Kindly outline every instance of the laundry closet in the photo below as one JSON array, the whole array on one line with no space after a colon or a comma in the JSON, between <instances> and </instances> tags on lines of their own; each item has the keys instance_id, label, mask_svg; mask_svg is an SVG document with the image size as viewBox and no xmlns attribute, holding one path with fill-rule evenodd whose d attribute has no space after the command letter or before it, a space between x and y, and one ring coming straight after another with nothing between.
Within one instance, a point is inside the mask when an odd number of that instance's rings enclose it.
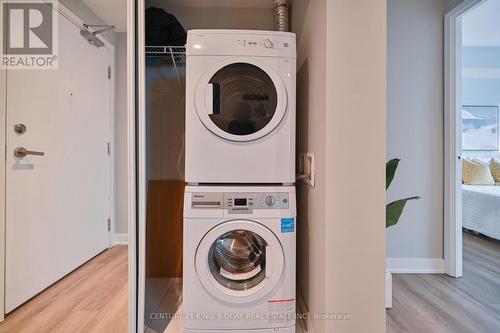
<instances>
[{"instance_id":1,"label":"laundry closet","mask_svg":"<svg viewBox=\"0 0 500 333\"><path fill-rule=\"evenodd\" d=\"M182 332L182 321L172 314L182 315L183 235L184 194L191 191L186 179L186 92L186 50L183 32L195 29L216 29L277 31L277 12L273 0L245 1L145 0L146 36L145 55L145 132L146 220L142 235L139 227L138 311L139 317L137 323L147 332ZM259 129L264 128L271 118L276 119L275 127L284 128L290 131L290 143L275 141L274 146L282 145L292 153L292 157L278 156L276 163L287 163L293 166L288 173L276 174L276 181L272 181L273 175L261 182L266 184L265 192L240 190L235 194L221 194L221 204L235 207L240 204L280 208L280 220L281 232L295 231L295 204L290 205L290 201L295 202L295 174L312 170L304 165L312 162L311 155L303 154L303 159L296 157L295 131L297 126L295 118L300 119L299 115L279 125L283 116L267 115L265 110L283 108L283 114L291 104L295 116L295 79L290 79L264 75L258 90L263 88L267 79L273 87L283 80L288 91L277 89L276 96L264 95L258 92L250 94L245 98L262 108L262 120ZM272 37L270 42L279 44L281 48L293 47L293 52L285 53L291 57L285 62L294 68L289 77L296 75L295 36L290 41ZM173 27L169 36L159 36L154 32L155 23L168 20ZM295 238L288 240L279 240L275 245L295 255ZM267 251L274 241L255 237L250 239L251 247L262 247ZM277 270L280 266L284 271L282 260L268 258L263 261ZM242 131L252 131L248 125L231 125L236 136ZM305 189L310 187L311 175L299 175ZM218 198L216 193L207 201L200 201L201 205L210 204ZM232 185L252 182L245 179L241 182L231 181ZM271 153L270 158L257 162L264 164L274 157ZM294 190L290 194L283 192L285 187ZM225 182L214 179L218 187ZM287 248L287 242L293 243L293 248ZM210 105L216 105L217 101L210 100ZM296 160L300 162L295 172ZM295 267L293 267L293 279L295 279ZM276 284L282 283L276 277ZM290 12L294 8L288 4ZM208 192L218 192L212 188ZM257 272L255 276L265 276ZM190 181L196 185L198 181ZM195 202L188 204L195 206Z\"/></svg>"}]
</instances>

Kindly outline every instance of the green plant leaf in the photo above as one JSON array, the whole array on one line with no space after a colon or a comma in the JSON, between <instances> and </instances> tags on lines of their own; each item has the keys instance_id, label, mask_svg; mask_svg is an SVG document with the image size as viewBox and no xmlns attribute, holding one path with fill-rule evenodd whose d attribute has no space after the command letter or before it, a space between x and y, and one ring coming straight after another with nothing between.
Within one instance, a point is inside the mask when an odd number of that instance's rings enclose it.
<instances>
[{"instance_id":1,"label":"green plant leaf","mask_svg":"<svg viewBox=\"0 0 500 333\"><path fill-rule=\"evenodd\" d=\"M398 223L398 221L400 217L407 202L407 201L411 200L420 199L420 197L416 196L414 197L413 197L402 199L392 202L386 206L386 228L390 227Z\"/></svg>"},{"instance_id":2,"label":"green plant leaf","mask_svg":"<svg viewBox=\"0 0 500 333\"><path fill-rule=\"evenodd\" d=\"M386 164L386 190L388 189L394 178L400 159L396 158L389 160Z\"/></svg>"}]
</instances>

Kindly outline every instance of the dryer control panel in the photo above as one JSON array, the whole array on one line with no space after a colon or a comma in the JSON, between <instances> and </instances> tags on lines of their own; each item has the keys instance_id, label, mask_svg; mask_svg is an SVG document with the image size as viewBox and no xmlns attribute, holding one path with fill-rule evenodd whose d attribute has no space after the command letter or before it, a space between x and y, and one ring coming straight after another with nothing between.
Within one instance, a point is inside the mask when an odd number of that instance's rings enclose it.
<instances>
[{"instance_id":1,"label":"dryer control panel","mask_svg":"<svg viewBox=\"0 0 500 333\"><path fill-rule=\"evenodd\" d=\"M289 209L290 203L289 193L287 192L232 192L219 193L211 192L203 193L202 192L193 194L192 199L192 208L198 208L205 209L209 208L216 209L227 209L228 213L239 214L251 213L255 209Z\"/></svg>"},{"instance_id":2,"label":"dryer control panel","mask_svg":"<svg viewBox=\"0 0 500 333\"><path fill-rule=\"evenodd\" d=\"M243 47L259 47L269 49L281 49L290 47L290 42L287 40L276 39L270 38L243 38L236 40L238 46Z\"/></svg>"},{"instance_id":3,"label":"dryer control panel","mask_svg":"<svg viewBox=\"0 0 500 333\"><path fill-rule=\"evenodd\" d=\"M266 31L225 30L192 29L188 31L186 47L186 52L187 58L194 55L209 56L219 55L228 56L257 57L261 56L296 59L296 41L295 34L290 32Z\"/></svg>"}]
</instances>

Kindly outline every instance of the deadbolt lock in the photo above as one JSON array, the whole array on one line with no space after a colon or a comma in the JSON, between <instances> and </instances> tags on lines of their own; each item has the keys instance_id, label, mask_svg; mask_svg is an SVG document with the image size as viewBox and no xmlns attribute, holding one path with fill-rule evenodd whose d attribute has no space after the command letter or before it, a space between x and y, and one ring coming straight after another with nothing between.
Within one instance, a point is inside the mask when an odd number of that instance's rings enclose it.
<instances>
[{"instance_id":1,"label":"deadbolt lock","mask_svg":"<svg viewBox=\"0 0 500 333\"><path fill-rule=\"evenodd\" d=\"M19 134L23 134L25 133L27 129L25 125L21 123L14 125L14 129L15 133Z\"/></svg>"}]
</instances>

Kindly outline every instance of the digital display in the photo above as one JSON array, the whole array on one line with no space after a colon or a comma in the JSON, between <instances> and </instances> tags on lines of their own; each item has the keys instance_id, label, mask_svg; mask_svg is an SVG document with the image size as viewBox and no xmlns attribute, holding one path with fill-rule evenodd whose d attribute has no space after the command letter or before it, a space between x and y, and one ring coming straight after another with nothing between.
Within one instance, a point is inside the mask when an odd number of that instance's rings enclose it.
<instances>
[{"instance_id":1,"label":"digital display","mask_svg":"<svg viewBox=\"0 0 500 333\"><path fill-rule=\"evenodd\" d=\"M245 198L235 198L234 201L234 206L246 206L247 204L247 199Z\"/></svg>"}]
</instances>

